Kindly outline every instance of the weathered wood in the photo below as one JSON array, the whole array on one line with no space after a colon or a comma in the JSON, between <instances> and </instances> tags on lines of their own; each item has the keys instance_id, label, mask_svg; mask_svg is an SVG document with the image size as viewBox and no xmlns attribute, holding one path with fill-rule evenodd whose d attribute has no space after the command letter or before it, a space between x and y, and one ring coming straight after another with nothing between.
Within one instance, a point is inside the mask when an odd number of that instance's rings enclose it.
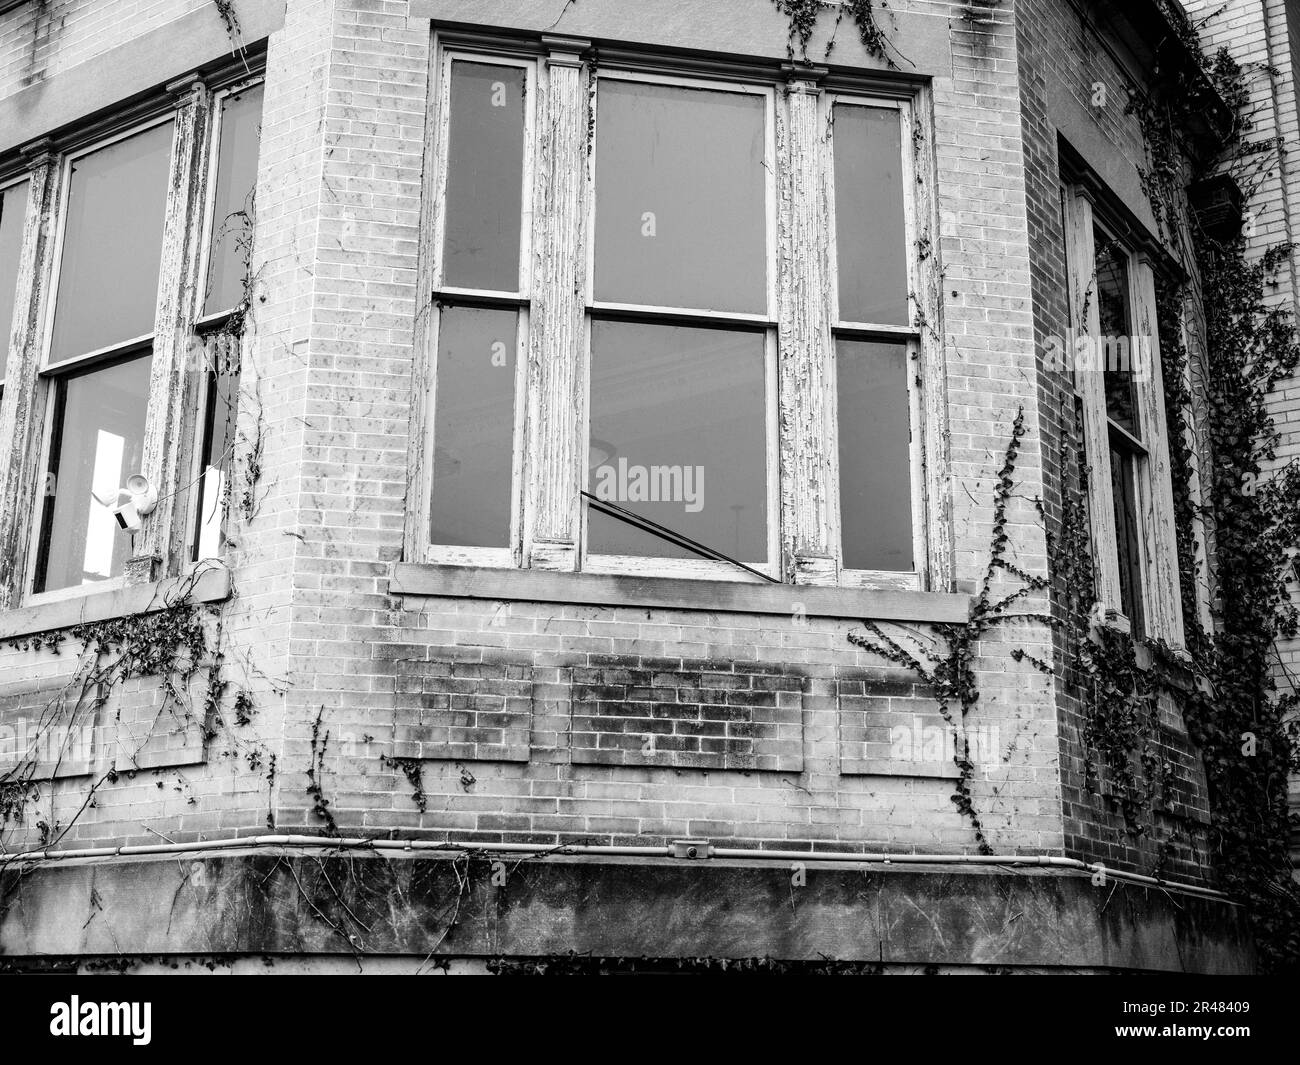
<instances>
[{"instance_id":1,"label":"weathered wood","mask_svg":"<svg viewBox=\"0 0 1300 1065\"><path fill-rule=\"evenodd\" d=\"M792 74L777 117L778 185L778 235L780 458L782 493L784 579L810 583L835 583L838 570L839 541L834 532L837 492L833 402L834 347L830 247L829 145L820 108L819 71L800 68Z\"/></svg>"},{"instance_id":2,"label":"weathered wood","mask_svg":"<svg viewBox=\"0 0 1300 1065\"><path fill-rule=\"evenodd\" d=\"M582 442L586 424L585 311L589 179L590 93L582 58L587 42L547 38L549 51L539 96L540 130L535 178L531 329L528 364L527 453L532 464L526 477L524 542L529 566L570 571L578 566Z\"/></svg>"},{"instance_id":3,"label":"weathered wood","mask_svg":"<svg viewBox=\"0 0 1300 1065\"><path fill-rule=\"evenodd\" d=\"M53 155L46 141L29 148L30 170L29 194L18 265L18 275L3 401L0 405L0 489L7 504L0 510L0 609L6 610L20 602L26 591L27 567L39 492L43 490L44 478L39 470L48 387L39 372L42 355L43 324L49 299L53 222L62 179L61 161Z\"/></svg>"},{"instance_id":4,"label":"weathered wood","mask_svg":"<svg viewBox=\"0 0 1300 1065\"><path fill-rule=\"evenodd\" d=\"M1133 264L1134 317L1135 333L1133 340L1135 380L1143 422L1144 438L1149 448L1144 481L1143 544L1146 561L1148 635L1166 641L1171 647L1182 648L1185 642L1179 580L1175 518L1156 306L1155 276L1149 259L1140 256Z\"/></svg>"},{"instance_id":5,"label":"weathered wood","mask_svg":"<svg viewBox=\"0 0 1300 1065\"><path fill-rule=\"evenodd\" d=\"M205 372L202 366L188 364L189 343L199 311L202 283L198 275L203 235L210 139L211 94L197 76L168 87L180 100L176 116L166 208L152 359L149 406L144 438L142 469L159 493L156 510L144 519L126 570L128 583L148 582L175 570L186 538L177 534L192 502L182 458L188 449L180 444L185 436L196 431L194 374Z\"/></svg>"},{"instance_id":6,"label":"weathered wood","mask_svg":"<svg viewBox=\"0 0 1300 1065\"><path fill-rule=\"evenodd\" d=\"M1115 534L1115 514L1110 482L1109 441L1104 380L1099 365L1075 368L1076 388L1082 398L1091 537L1093 546L1098 596L1104 609L1120 611L1119 561ZM1075 342L1081 337L1100 337L1100 320L1096 284L1092 204L1083 194L1066 196L1067 253L1071 315L1071 334L1068 338L1070 358L1077 349Z\"/></svg>"}]
</instances>

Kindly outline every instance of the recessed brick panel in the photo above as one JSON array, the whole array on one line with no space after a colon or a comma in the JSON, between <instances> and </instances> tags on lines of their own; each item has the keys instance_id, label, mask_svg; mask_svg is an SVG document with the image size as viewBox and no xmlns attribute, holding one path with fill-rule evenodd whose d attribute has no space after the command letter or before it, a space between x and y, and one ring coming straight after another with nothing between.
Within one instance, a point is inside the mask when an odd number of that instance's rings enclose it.
<instances>
[{"instance_id":1,"label":"recessed brick panel","mask_svg":"<svg viewBox=\"0 0 1300 1065\"><path fill-rule=\"evenodd\" d=\"M572 669L570 754L574 763L684 768L799 772L803 770L802 705L803 678L760 663L710 663L691 670L676 661L657 664L641 658L639 667L611 664Z\"/></svg>"},{"instance_id":2,"label":"recessed brick panel","mask_svg":"<svg viewBox=\"0 0 1300 1065\"><path fill-rule=\"evenodd\" d=\"M399 661L394 738L396 758L440 759L474 761L528 761L534 700L534 679L532 666L500 662L426 661Z\"/></svg>"}]
</instances>

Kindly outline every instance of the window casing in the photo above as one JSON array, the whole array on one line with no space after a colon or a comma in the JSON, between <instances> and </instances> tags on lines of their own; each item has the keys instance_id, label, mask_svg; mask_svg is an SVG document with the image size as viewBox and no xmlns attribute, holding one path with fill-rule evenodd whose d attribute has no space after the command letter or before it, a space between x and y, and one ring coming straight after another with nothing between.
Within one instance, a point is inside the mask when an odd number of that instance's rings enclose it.
<instances>
[{"instance_id":1,"label":"window casing","mask_svg":"<svg viewBox=\"0 0 1300 1065\"><path fill-rule=\"evenodd\" d=\"M429 562L549 568L729 580L770 580L918 589L948 587L947 535L930 535L941 432L931 418L943 399L939 355L916 322L937 317L937 285L923 286L917 246L933 232L928 149L913 119L912 87L837 84L833 93L803 79L792 103L774 70L770 81L717 63L688 78L650 59L592 69L575 52L547 43L539 60L457 36L439 41L433 72L441 92L431 108L425 289L431 306L423 327L425 404L412 423L426 443L412 478L419 503L408 527L408 547ZM453 64L467 61L522 67L530 77L528 119L546 134L526 133L519 290L461 290L444 279L449 174L458 166L448 120ZM468 305L519 310L509 541L468 544L439 533L439 459L453 418L438 401L446 315ZM833 113L880 115L898 156L888 173L897 213L866 212L876 230L836 232ZM683 197L669 156L708 139L712 121L719 154L756 131L753 170L721 177L729 197L692 219L709 196ZM862 281L862 265L886 257L891 267L888 311L839 311L837 245L881 242L888 229L889 254L845 256L844 274ZM731 245L749 250L739 267L722 276L698 263L735 263L707 235L715 215L726 215ZM836 432L836 418L876 410L894 416L875 433ZM889 476L853 485L875 463L890 466ZM673 538L679 535L719 553L705 558ZM689 497L690 474L702 472L703 499ZM551 274L574 277L575 304ZM798 305L804 292L827 297L810 311ZM862 492L890 501L872 516ZM816 259L817 282L800 275L807 259ZM889 513L878 534L862 519ZM790 210L803 210L803 230L788 225ZM871 448L871 455L841 454L841 445ZM504 399L496 409L497 443L505 420ZM653 485L684 493L655 499ZM740 437L746 444L728 451L720 440ZM836 361L847 364L838 395ZM841 480L859 496L844 503ZM890 540L877 552L863 537Z\"/></svg>"},{"instance_id":2,"label":"window casing","mask_svg":"<svg viewBox=\"0 0 1300 1065\"><path fill-rule=\"evenodd\" d=\"M1175 649L1185 646L1156 311L1155 274L1150 260L1133 250L1106 219L1108 212L1080 187L1063 189L1069 272L1074 385L1082 411L1091 531L1099 604L1112 623L1136 636L1161 640Z\"/></svg>"}]
</instances>

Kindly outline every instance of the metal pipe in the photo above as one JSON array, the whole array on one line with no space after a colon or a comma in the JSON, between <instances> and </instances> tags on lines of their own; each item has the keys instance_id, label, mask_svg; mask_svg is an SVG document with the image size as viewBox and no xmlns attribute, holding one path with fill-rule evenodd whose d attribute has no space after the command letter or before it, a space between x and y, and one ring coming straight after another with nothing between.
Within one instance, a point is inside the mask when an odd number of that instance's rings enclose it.
<instances>
[{"instance_id":1,"label":"metal pipe","mask_svg":"<svg viewBox=\"0 0 1300 1065\"><path fill-rule=\"evenodd\" d=\"M640 857L673 857L672 845L655 846L559 844L551 846L522 843L475 843L455 841L376 839L361 837L333 837L281 834L181 843L169 843L0 854L0 869L12 864L34 864L72 860L177 854L276 847L410 851L475 852L530 855L541 858L558 855ZM835 862L865 864L907 864L1021 866L1061 868L1093 875L1100 873L1113 880L1202 896L1224 902L1233 901L1220 891L1195 885L1178 883L1061 856L1045 855L990 855L778 850L709 847L705 859L681 859L688 861L706 861L710 858L733 860L798 862Z\"/></svg>"}]
</instances>

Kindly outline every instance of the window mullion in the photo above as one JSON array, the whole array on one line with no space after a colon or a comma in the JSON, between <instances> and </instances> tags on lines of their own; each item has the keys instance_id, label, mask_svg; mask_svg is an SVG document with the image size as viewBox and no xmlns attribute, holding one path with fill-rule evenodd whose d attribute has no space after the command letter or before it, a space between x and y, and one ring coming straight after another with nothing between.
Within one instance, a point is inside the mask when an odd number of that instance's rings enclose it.
<instances>
[{"instance_id":1,"label":"window mullion","mask_svg":"<svg viewBox=\"0 0 1300 1065\"><path fill-rule=\"evenodd\" d=\"M186 418L195 416L201 374L188 372L185 360L199 311L203 284L198 272L201 259L210 149L211 95L203 81L194 76L167 87L178 99L164 227L148 411L145 428L142 469L158 492L158 502L154 512L144 519L135 554L127 563L127 583L154 581L173 569L185 542L183 524L186 516L188 495L182 491L182 471L189 471Z\"/></svg>"},{"instance_id":2,"label":"window mullion","mask_svg":"<svg viewBox=\"0 0 1300 1065\"><path fill-rule=\"evenodd\" d=\"M47 406L47 380L40 375L43 329L49 303L55 214L60 201L63 170L62 160L52 153L48 142L41 142L28 151L31 166L28 203L19 262L13 331L3 342L12 341L0 414L0 454L6 459L0 467L0 482L8 505L0 509L0 610L16 606L22 597L28 547L32 531L31 519L42 480L36 473L43 441L43 416Z\"/></svg>"},{"instance_id":3,"label":"window mullion","mask_svg":"<svg viewBox=\"0 0 1300 1065\"><path fill-rule=\"evenodd\" d=\"M570 572L578 567L582 444L582 428L585 424L585 304L587 259L589 95L582 56L588 42L548 37L549 53L544 62L539 95L539 154L535 174L534 248L531 297L532 328L528 348L527 470L524 504L524 546L526 566Z\"/></svg>"},{"instance_id":4,"label":"window mullion","mask_svg":"<svg viewBox=\"0 0 1300 1065\"><path fill-rule=\"evenodd\" d=\"M785 136L778 138L780 183L778 267L780 418L780 468L783 575L799 583L831 584L837 581L839 544L834 529L834 466L832 294L829 171L831 164L826 141L821 89L816 71L796 70L791 77L784 107Z\"/></svg>"}]
</instances>

